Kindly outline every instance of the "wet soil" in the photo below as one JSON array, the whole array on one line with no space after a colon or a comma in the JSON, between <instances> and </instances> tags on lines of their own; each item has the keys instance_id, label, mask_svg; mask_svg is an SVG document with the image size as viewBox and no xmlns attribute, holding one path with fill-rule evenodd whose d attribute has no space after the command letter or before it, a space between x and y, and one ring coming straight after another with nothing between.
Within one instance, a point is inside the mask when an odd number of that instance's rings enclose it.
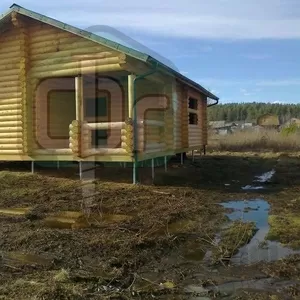
<instances>
[{"instance_id":1,"label":"wet soil","mask_svg":"<svg viewBox=\"0 0 300 300\"><path fill-rule=\"evenodd\" d=\"M169 164L169 172L165 173L163 168L157 168L155 182L151 182L151 170L143 169L140 175L141 182L147 184L136 186L130 184L130 169L101 168L95 172L96 180L80 182L77 178L73 167L59 170L36 168L37 173L33 175L28 172L27 166L3 164L0 174L0 299L154 299L213 299L217 298L234 299L297 299L299 291L298 282L300 275L300 257L288 247L300 239L297 230L273 234L274 241L265 241L270 230L268 215L284 217L300 213L300 162L297 158L285 156L219 156L198 157L195 162L187 160L184 166L177 164ZM261 175L274 169L275 174L265 182ZM261 185L261 190L242 190L247 185ZM265 254L282 248L279 256ZM283 247L277 241L285 243Z\"/></svg>"}]
</instances>

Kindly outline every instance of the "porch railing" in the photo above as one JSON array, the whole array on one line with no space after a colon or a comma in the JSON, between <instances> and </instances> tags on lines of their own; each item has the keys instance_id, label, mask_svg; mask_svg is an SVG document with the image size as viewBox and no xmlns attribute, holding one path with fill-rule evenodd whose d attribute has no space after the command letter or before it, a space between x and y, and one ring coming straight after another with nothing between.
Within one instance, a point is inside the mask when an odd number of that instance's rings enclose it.
<instances>
[{"instance_id":1,"label":"porch railing","mask_svg":"<svg viewBox=\"0 0 300 300\"><path fill-rule=\"evenodd\" d=\"M85 122L81 123L75 120L69 127L69 147L76 156L81 157L85 157L97 155L124 155L133 153L133 126L131 122L111 122L89 123ZM138 136L138 141L137 148L138 152L150 153L162 151L166 150L168 143L168 138L166 135L166 125L164 121L150 120L137 121L138 128L137 132ZM120 147L102 147L100 146L96 148L92 146L92 130L119 130L120 134L117 139L121 142L119 143ZM147 127L155 130L151 131L147 131Z\"/></svg>"}]
</instances>

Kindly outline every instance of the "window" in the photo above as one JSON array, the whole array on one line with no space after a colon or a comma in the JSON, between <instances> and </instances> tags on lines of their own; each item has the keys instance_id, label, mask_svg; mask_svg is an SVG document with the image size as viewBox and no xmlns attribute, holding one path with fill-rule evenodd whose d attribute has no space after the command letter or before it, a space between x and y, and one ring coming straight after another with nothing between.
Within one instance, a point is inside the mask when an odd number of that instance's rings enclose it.
<instances>
[{"instance_id":1,"label":"window","mask_svg":"<svg viewBox=\"0 0 300 300\"><path fill-rule=\"evenodd\" d=\"M197 125L198 123L198 100L190 97L188 101L189 120L189 124L192 125Z\"/></svg>"},{"instance_id":2,"label":"window","mask_svg":"<svg viewBox=\"0 0 300 300\"><path fill-rule=\"evenodd\" d=\"M92 121L96 122L98 119L103 118L107 118L108 116L108 97L103 96L105 97L87 98L85 100L85 114L86 118L91 119L95 119Z\"/></svg>"},{"instance_id":3,"label":"window","mask_svg":"<svg viewBox=\"0 0 300 300\"><path fill-rule=\"evenodd\" d=\"M192 109L197 110L198 108L198 100L194 98L189 98L189 108Z\"/></svg>"},{"instance_id":4,"label":"window","mask_svg":"<svg viewBox=\"0 0 300 300\"><path fill-rule=\"evenodd\" d=\"M189 113L189 124L192 125L197 125L198 123L198 115L194 113Z\"/></svg>"}]
</instances>

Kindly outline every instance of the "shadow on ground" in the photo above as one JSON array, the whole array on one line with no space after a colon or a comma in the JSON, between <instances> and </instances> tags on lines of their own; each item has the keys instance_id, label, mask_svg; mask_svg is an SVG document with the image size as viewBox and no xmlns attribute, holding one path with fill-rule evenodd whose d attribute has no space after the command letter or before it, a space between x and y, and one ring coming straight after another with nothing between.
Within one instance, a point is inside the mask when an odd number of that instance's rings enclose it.
<instances>
[{"instance_id":1,"label":"shadow on ground","mask_svg":"<svg viewBox=\"0 0 300 300\"><path fill-rule=\"evenodd\" d=\"M189 156L183 165L175 159L169 161L166 173L164 166L156 167L154 171L155 175L154 180L152 177L152 169L149 167L143 167L139 168L138 173L139 183L143 185L150 185L172 187L188 187L213 190L221 190L231 192L244 192L241 188L252 183L254 177L277 167L281 157L242 156L219 155L196 156L194 163ZM83 164L83 168L88 170L82 173L85 180L93 180L116 183L132 183L132 167L128 167L124 168L119 165L106 167L100 164L93 170L93 164ZM57 167L44 167L37 162L34 171L39 174L59 178L65 178L79 180L79 167L77 162L67 167L62 166L58 169ZM2 163L0 166L2 170L14 172L31 172L31 163L27 162L20 162L16 163ZM283 184L290 184L284 178L280 178L276 175L276 179L272 181L265 190L260 192L265 193L270 191L270 188L278 190L282 188ZM283 173L289 170L281 170Z\"/></svg>"}]
</instances>

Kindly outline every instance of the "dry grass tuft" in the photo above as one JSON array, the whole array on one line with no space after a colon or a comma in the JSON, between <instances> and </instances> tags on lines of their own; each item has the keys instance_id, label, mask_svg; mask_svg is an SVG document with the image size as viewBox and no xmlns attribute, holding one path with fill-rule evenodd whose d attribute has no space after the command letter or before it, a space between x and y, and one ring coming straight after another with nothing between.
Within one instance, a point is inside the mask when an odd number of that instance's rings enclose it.
<instances>
[{"instance_id":1,"label":"dry grass tuft","mask_svg":"<svg viewBox=\"0 0 300 300\"><path fill-rule=\"evenodd\" d=\"M213 260L215 263L224 262L229 262L231 258L240 248L248 243L257 231L256 226L254 222L247 222L245 223L241 221L235 221L227 228L221 234L221 239L220 241L213 250Z\"/></svg>"},{"instance_id":2,"label":"dry grass tuft","mask_svg":"<svg viewBox=\"0 0 300 300\"><path fill-rule=\"evenodd\" d=\"M286 259L282 259L274 262L272 263L262 265L262 271L267 275L273 278L284 278L288 279L299 278L300 270L300 255L295 255L293 256L287 257Z\"/></svg>"},{"instance_id":3,"label":"dry grass tuft","mask_svg":"<svg viewBox=\"0 0 300 300\"><path fill-rule=\"evenodd\" d=\"M54 280L57 282L68 282L70 279L70 275L68 271L64 269L62 269L54 276Z\"/></svg>"},{"instance_id":4,"label":"dry grass tuft","mask_svg":"<svg viewBox=\"0 0 300 300\"><path fill-rule=\"evenodd\" d=\"M237 132L233 134L225 136L211 136L210 149L217 151L230 151L235 152L254 151L252 152L269 151L277 152L286 151L300 151L300 138L299 134L291 134L287 135L280 132L269 130L271 131L262 131L258 132L252 131L245 131Z\"/></svg>"}]
</instances>

